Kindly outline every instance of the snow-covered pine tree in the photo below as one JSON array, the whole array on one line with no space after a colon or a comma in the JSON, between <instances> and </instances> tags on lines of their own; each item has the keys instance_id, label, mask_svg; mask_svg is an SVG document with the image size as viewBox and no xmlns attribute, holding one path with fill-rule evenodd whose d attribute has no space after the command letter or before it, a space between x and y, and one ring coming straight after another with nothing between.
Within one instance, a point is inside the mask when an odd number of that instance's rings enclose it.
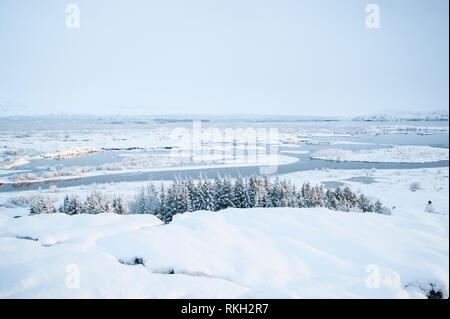
<instances>
[{"instance_id":1,"label":"snow-covered pine tree","mask_svg":"<svg viewBox=\"0 0 450 319\"><path fill-rule=\"evenodd\" d=\"M113 202L114 213L121 215L126 215L128 212L128 207L126 202L122 196L118 196L120 197L115 198Z\"/></svg>"},{"instance_id":2,"label":"snow-covered pine tree","mask_svg":"<svg viewBox=\"0 0 450 319\"><path fill-rule=\"evenodd\" d=\"M46 196L44 199L44 213L50 214L51 213L56 213L56 209L54 205L55 203L55 199L51 198L50 196Z\"/></svg>"},{"instance_id":3,"label":"snow-covered pine tree","mask_svg":"<svg viewBox=\"0 0 450 319\"><path fill-rule=\"evenodd\" d=\"M130 214L145 214L147 210L147 202L145 189L146 188L142 187L140 189L133 199L130 204Z\"/></svg>"},{"instance_id":4,"label":"snow-covered pine tree","mask_svg":"<svg viewBox=\"0 0 450 319\"><path fill-rule=\"evenodd\" d=\"M358 208L364 212L373 212L374 210L374 205L365 195L361 194L358 198L357 203Z\"/></svg>"},{"instance_id":5,"label":"snow-covered pine tree","mask_svg":"<svg viewBox=\"0 0 450 319\"><path fill-rule=\"evenodd\" d=\"M261 188L258 201L259 201L261 207L272 207L272 202L271 202L269 194L271 186L272 186L269 179L267 175L264 175L263 178L261 186Z\"/></svg>"},{"instance_id":6,"label":"snow-covered pine tree","mask_svg":"<svg viewBox=\"0 0 450 319\"><path fill-rule=\"evenodd\" d=\"M213 186L211 182L206 178L200 185L200 193L201 209L205 210L214 211L216 205L213 190Z\"/></svg>"},{"instance_id":7,"label":"snow-covered pine tree","mask_svg":"<svg viewBox=\"0 0 450 319\"><path fill-rule=\"evenodd\" d=\"M214 200L215 204L214 211L218 211L224 208L221 207L221 199L223 195L223 189L222 191L223 185L223 180L219 173L217 173L213 183L212 186L212 191L215 201Z\"/></svg>"},{"instance_id":8,"label":"snow-covered pine tree","mask_svg":"<svg viewBox=\"0 0 450 319\"><path fill-rule=\"evenodd\" d=\"M102 212L105 213L113 213L114 211L112 200L109 196L108 197L104 197L104 200L102 206Z\"/></svg>"},{"instance_id":9,"label":"snow-covered pine tree","mask_svg":"<svg viewBox=\"0 0 450 319\"><path fill-rule=\"evenodd\" d=\"M336 209L342 211L348 211L349 209L348 204L345 197L344 192L342 188L338 186L334 191L334 196L337 203L337 205Z\"/></svg>"},{"instance_id":10,"label":"snow-covered pine tree","mask_svg":"<svg viewBox=\"0 0 450 319\"><path fill-rule=\"evenodd\" d=\"M219 198L218 198L220 209L225 209L229 207L235 207L234 205L234 201L233 184L229 176L225 176L223 179Z\"/></svg>"},{"instance_id":11,"label":"snow-covered pine tree","mask_svg":"<svg viewBox=\"0 0 450 319\"><path fill-rule=\"evenodd\" d=\"M311 186L309 182L305 182L302 186L300 191L301 195L301 201L302 199L301 206L302 207L313 207L312 190Z\"/></svg>"},{"instance_id":12,"label":"snow-covered pine tree","mask_svg":"<svg viewBox=\"0 0 450 319\"><path fill-rule=\"evenodd\" d=\"M188 192L190 199L190 203L192 211L196 211L201 209L200 208L201 204L199 198L199 189L198 184L196 184L194 180L190 177L189 178L186 183L187 192Z\"/></svg>"},{"instance_id":13,"label":"snow-covered pine tree","mask_svg":"<svg viewBox=\"0 0 450 319\"><path fill-rule=\"evenodd\" d=\"M31 202L31 203L30 212L29 210L30 215L41 214L43 210L43 202L40 196L39 197L35 197Z\"/></svg>"},{"instance_id":14,"label":"snow-covered pine tree","mask_svg":"<svg viewBox=\"0 0 450 319\"><path fill-rule=\"evenodd\" d=\"M69 202L69 206L67 210L67 213L70 215L81 214L85 212L84 207L84 205L82 201L78 195L73 195L75 196L72 196Z\"/></svg>"},{"instance_id":15,"label":"snow-covered pine tree","mask_svg":"<svg viewBox=\"0 0 450 319\"><path fill-rule=\"evenodd\" d=\"M169 213L169 208L167 204L167 192L163 182L161 185L160 190L158 195L159 199L159 207L158 207L156 216L163 221L164 221L166 217Z\"/></svg>"},{"instance_id":16,"label":"snow-covered pine tree","mask_svg":"<svg viewBox=\"0 0 450 319\"><path fill-rule=\"evenodd\" d=\"M167 223L171 221L173 216L177 213L177 209L176 198L175 199L176 194L174 184L172 186L167 188L166 197L165 199L166 203L166 211L164 215L161 217L163 217L163 221Z\"/></svg>"},{"instance_id":17,"label":"snow-covered pine tree","mask_svg":"<svg viewBox=\"0 0 450 319\"><path fill-rule=\"evenodd\" d=\"M377 200L374 205L374 212L380 214L386 214L387 212L387 211L383 206L382 202L379 200Z\"/></svg>"},{"instance_id":18,"label":"snow-covered pine tree","mask_svg":"<svg viewBox=\"0 0 450 319\"><path fill-rule=\"evenodd\" d=\"M215 199L215 205L216 203L214 210L217 211L227 208L228 203L226 202L226 198L228 195L226 193L224 181L220 175L218 172L214 180L213 188L213 192Z\"/></svg>"},{"instance_id":19,"label":"snow-covered pine tree","mask_svg":"<svg viewBox=\"0 0 450 319\"><path fill-rule=\"evenodd\" d=\"M248 196L246 186L244 181L240 175L239 173L234 183L233 192L233 201L234 207L241 208L248 208Z\"/></svg>"},{"instance_id":20,"label":"snow-covered pine tree","mask_svg":"<svg viewBox=\"0 0 450 319\"><path fill-rule=\"evenodd\" d=\"M327 189L325 193L325 207L326 207L330 209L336 209L338 204L335 200L334 193L332 190L328 189Z\"/></svg>"},{"instance_id":21,"label":"snow-covered pine tree","mask_svg":"<svg viewBox=\"0 0 450 319\"><path fill-rule=\"evenodd\" d=\"M256 174L252 174L248 179L246 183L247 187L247 192L248 196L247 203L248 207L259 207L259 183L258 178Z\"/></svg>"},{"instance_id":22,"label":"snow-covered pine tree","mask_svg":"<svg viewBox=\"0 0 450 319\"><path fill-rule=\"evenodd\" d=\"M280 204L281 202L281 207L295 207L296 205L296 199L297 197L295 193L295 189L292 184L286 180L283 180L281 183L282 190Z\"/></svg>"},{"instance_id":23,"label":"snow-covered pine tree","mask_svg":"<svg viewBox=\"0 0 450 319\"><path fill-rule=\"evenodd\" d=\"M39 214L47 214L56 213L56 208L55 210L54 204L55 200L48 196L45 196L39 195L32 200L30 210L30 215Z\"/></svg>"},{"instance_id":24,"label":"snow-covered pine tree","mask_svg":"<svg viewBox=\"0 0 450 319\"><path fill-rule=\"evenodd\" d=\"M173 191L172 191L174 199L173 203L174 207L172 211L172 217L176 214L184 213L188 211L190 204L190 200L187 191L185 191L186 188L183 181L180 177L178 177L173 185Z\"/></svg>"},{"instance_id":25,"label":"snow-covered pine tree","mask_svg":"<svg viewBox=\"0 0 450 319\"><path fill-rule=\"evenodd\" d=\"M146 204L145 202L146 213L152 214L156 214L157 210L159 206L159 198L156 190L154 186L152 185L147 185L146 190Z\"/></svg>"},{"instance_id":26,"label":"snow-covered pine tree","mask_svg":"<svg viewBox=\"0 0 450 319\"><path fill-rule=\"evenodd\" d=\"M199 179L197 185L197 192L196 197L193 202L197 210L205 210L206 204L205 194L204 194L203 190L203 186L204 182L202 174L200 174Z\"/></svg>"},{"instance_id":27,"label":"snow-covered pine tree","mask_svg":"<svg viewBox=\"0 0 450 319\"><path fill-rule=\"evenodd\" d=\"M283 190L280 179L276 177L270 188L268 192L268 199L270 202L272 206L269 207L282 207Z\"/></svg>"},{"instance_id":28,"label":"snow-covered pine tree","mask_svg":"<svg viewBox=\"0 0 450 319\"><path fill-rule=\"evenodd\" d=\"M347 206L350 209L355 208L357 205L357 195L351 191L351 190L348 186L344 188L343 193Z\"/></svg>"},{"instance_id":29,"label":"snow-covered pine tree","mask_svg":"<svg viewBox=\"0 0 450 319\"><path fill-rule=\"evenodd\" d=\"M70 200L68 195L66 194L64 197L62 206L60 206L59 211L61 213L69 214L68 213L66 210L68 209Z\"/></svg>"},{"instance_id":30,"label":"snow-covered pine tree","mask_svg":"<svg viewBox=\"0 0 450 319\"><path fill-rule=\"evenodd\" d=\"M192 204L191 199L188 188L187 188L185 184L183 188L182 187L181 197L182 195L181 200L182 202L183 212L190 212L194 211L193 208Z\"/></svg>"},{"instance_id":31,"label":"snow-covered pine tree","mask_svg":"<svg viewBox=\"0 0 450 319\"><path fill-rule=\"evenodd\" d=\"M325 207L326 205L325 193L323 187L323 186L316 185L312 187L312 192L311 201L312 207Z\"/></svg>"},{"instance_id":32,"label":"snow-covered pine tree","mask_svg":"<svg viewBox=\"0 0 450 319\"><path fill-rule=\"evenodd\" d=\"M85 202L85 212L89 214L98 214L103 212L103 195L100 191L92 190L90 195L87 198Z\"/></svg>"}]
</instances>

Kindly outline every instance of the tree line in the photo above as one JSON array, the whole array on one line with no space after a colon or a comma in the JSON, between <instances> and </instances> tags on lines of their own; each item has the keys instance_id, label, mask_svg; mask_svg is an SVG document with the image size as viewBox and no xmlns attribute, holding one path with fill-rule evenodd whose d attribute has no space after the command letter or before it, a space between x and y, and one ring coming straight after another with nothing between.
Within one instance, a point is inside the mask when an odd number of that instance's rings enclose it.
<instances>
[{"instance_id":1,"label":"tree line","mask_svg":"<svg viewBox=\"0 0 450 319\"><path fill-rule=\"evenodd\" d=\"M383 206L379 200L372 202L367 196L353 192L349 187L326 190L322 185L311 185L308 181L298 188L289 180L276 178L272 181L266 176L253 175L247 178L239 176L234 180L227 176L222 177L218 174L214 180L204 178L200 175L199 179L177 177L169 186L163 183L158 191L152 184L141 188L129 202L121 196L109 196L99 191L94 190L84 201L77 195L66 195L62 204L57 210L50 198L40 197L32 203L30 213L34 214L59 212L71 215L88 213L87 214L111 213L124 214L153 214L166 223L170 222L174 215L182 213L200 210L219 211L230 207L239 208L268 207L296 207L301 208L324 207L338 211L349 211L372 212L384 214L389 214L389 210Z\"/></svg>"}]
</instances>

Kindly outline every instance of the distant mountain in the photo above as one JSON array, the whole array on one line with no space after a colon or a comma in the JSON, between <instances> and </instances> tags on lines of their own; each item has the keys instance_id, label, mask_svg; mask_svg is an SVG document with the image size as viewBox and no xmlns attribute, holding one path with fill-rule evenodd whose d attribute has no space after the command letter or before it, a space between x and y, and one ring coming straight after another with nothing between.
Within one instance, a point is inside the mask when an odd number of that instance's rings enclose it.
<instances>
[{"instance_id":1,"label":"distant mountain","mask_svg":"<svg viewBox=\"0 0 450 319\"><path fill-rule=\"evenodd\" d=\"M389 111L367 115L354 117L353 120L358 121L449 121L449 116L448 111L444 110L443 111L427 112L407 112Z\"/></svg>"},{"instance_id":2,"label":"distant mountain","mask_svg":"<svg viewBox=\"0 0 450 319\"><path fill-rule=\"evenodd\" d=\"M58 121L62 120L69 121L85 120L104 121L113 124L121 124L125 122L132 122L136 124L144 124L151 121L159 123L177 123L190 122L194 120L200 120L204 122L279 122L283 123L290 122L325 122L348 121L376 121L380 122L387 121L449 121L449 115L447 110L431 112L408 112L388 111L366 115L354 116L320 116L284 115L230 114L226 115L198 114L182 114L126 115L120 114L116 115L112 114L107 115L95 114L75 114L61 113L57 114L27 115L27 107L19 104L0 104L0 118L12 120L34 120L45 119L48 121Z\"/></svg>"}]
</instances>

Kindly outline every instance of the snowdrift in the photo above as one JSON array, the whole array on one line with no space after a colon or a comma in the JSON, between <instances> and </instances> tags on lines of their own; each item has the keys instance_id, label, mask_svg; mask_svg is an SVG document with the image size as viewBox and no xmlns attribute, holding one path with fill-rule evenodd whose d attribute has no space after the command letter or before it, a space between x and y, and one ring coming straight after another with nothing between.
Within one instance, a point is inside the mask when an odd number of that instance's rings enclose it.
<instances>
[{"instance_id":1,"label":"snowdrift","mask_svg":"<svg viewBox=\"0 0 450 319\"><path fill-rule=\"evenodd\" d=\"M0 298L245 298L424 298L432 288L440 290L448 298L449 256L448 216L431 214L417 211L398 211L392 216L367 213L343 213L321 208L310 209L282 208L255 208L251 209L229 209L219 212L200 211L175 216L171 224L165 225L152 215L133 215L123 216L111 214L66 216L62 214L40 215L17 218L3 217L0 222Z\"/></svg>"}]
</instances>

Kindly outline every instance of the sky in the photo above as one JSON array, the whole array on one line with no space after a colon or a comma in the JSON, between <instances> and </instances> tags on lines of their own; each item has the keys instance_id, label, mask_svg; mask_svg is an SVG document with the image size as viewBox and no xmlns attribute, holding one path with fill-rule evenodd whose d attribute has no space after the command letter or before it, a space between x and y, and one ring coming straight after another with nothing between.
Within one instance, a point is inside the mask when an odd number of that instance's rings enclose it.
<instances>
[{"instance_id":1,"label":"sky","mask_svg":"<svg viewBox=\"0 0 450 319\"><path fill-rule=\"evenodd\" d=\"M378 113L386 110L430 112L449 108L449 0L271 0L130 0L124 1L104 0L1 0L0 5L0 115L77 114L120 114L124 115L153 114L267 114L290 115L352 115ZM380 28L367 28L367 4L375 4L379 7ZM68 28L66 8L71 2L79 6L79 28Z\"/></svg>"}]
</instances>

